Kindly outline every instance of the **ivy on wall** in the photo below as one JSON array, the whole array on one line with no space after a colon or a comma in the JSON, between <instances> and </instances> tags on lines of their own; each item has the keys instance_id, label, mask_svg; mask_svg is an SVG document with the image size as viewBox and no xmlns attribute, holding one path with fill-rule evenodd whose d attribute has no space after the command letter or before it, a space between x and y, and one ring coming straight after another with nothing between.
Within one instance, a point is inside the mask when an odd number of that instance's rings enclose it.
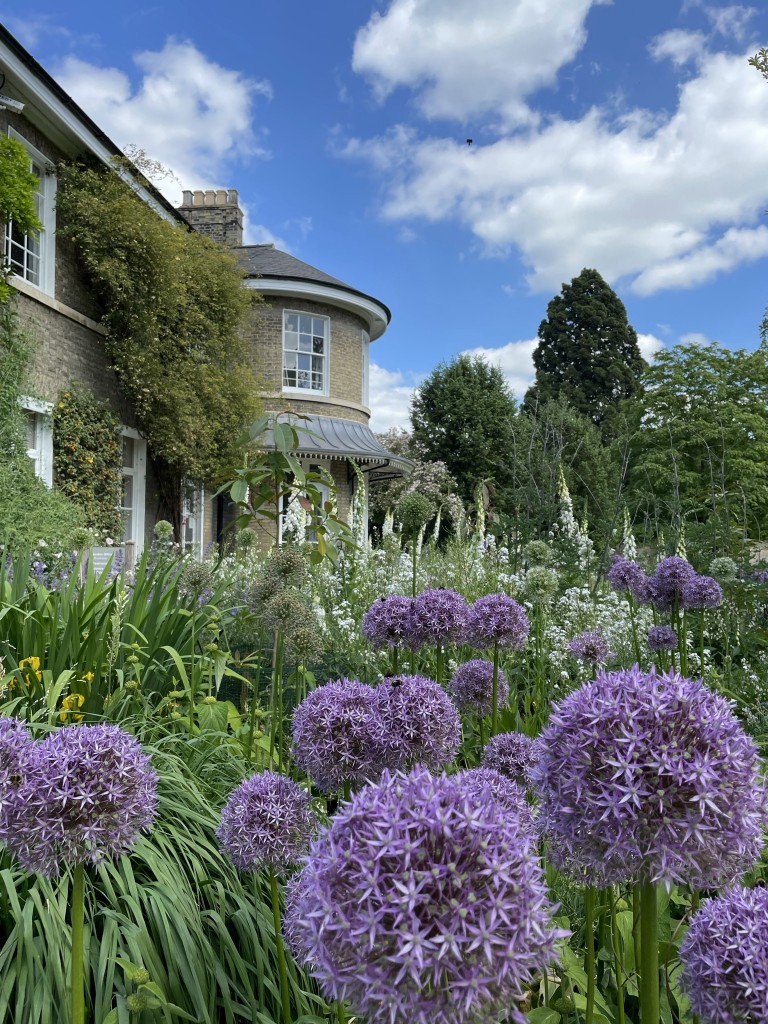
<instances>
[{"instance_id":1,"label":"ivy on wall","mask_svg":"<svg viewBox=\"0 0 768 1024\"><path fill-rule=\"evenodd\" d=\"M123 532L123 522L120 508L122 493L122 443L119 420L106 403L99 401L88 391L74 386L61 394L53 413L54 459L54 475L57 488L83 509L86 525L97 533L121 539Z\"/></svg>"},{"instance_id":2,"label":"ivy on wall","mask_svg":"<svg viewBox=\"0 0 768 1024\"><path fill-rule=\"evenodd\" d=\"M0 225L4 226L10 219L23 233L38 232L42 226L37 216L35 201L35 195L38 185L38 178L30 171L30 158L24 146L15 139L8 137L0 137ZM0 276L0 302L7 302L11 294L11 290L7 280L7 275L4 271Z\"/></svg>"},{"instance_id":3,"label":"ivy on wall","mask_svg":"<svg viewBox=\"0 0 768 1024\"><path fill-rule=\"evenodd\" d=\"M235 261L220 245L158 215L110 168L70 164L58 168L58 233L72 239L105 311L102 322L106 330L106 346L123 389L134 408L138 424L158 467L162 496L169 514L176 513L182 479L215 481L223 470L240 459L242 429L256 418L259 408L257 393L259 386L241 328L253 298L242 286L242 274Z\"/></svg>"}]
</instances>

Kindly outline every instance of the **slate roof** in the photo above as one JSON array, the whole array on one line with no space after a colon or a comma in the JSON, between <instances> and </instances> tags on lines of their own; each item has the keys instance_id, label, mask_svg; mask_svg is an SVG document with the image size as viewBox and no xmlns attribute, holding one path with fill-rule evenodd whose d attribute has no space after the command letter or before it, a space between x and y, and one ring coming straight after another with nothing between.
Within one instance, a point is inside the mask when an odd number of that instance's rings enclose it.
<instances>
[{"instance_id":1,"label":"slate roof","mask_svg":"<svg viewBox=\"0 0 768 1024\"><path fill-rule=\"evenodd\" d=\"M354 295L373 301L386 312L388 323L391 318L391 313L387 306L379 300L357 289L313 266L300 260L286 252L276 249L273 243L243 246L233 251L247 277L256 277L267 279L294 280L320 284L340 289Z\"/></svg>"}]
</instances>

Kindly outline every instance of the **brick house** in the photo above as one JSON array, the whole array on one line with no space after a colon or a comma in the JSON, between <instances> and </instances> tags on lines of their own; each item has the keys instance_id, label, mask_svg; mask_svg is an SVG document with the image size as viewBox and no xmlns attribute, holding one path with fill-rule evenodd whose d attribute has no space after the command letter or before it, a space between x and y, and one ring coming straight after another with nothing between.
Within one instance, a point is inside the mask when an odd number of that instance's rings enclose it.
<instances>
[{"instance_id":1,"label":"brick house","mask_svg":"<svg viewBox=\"0 0 768 1024\"><path fill-rule=\"evenodd\" d=\"M41 479L54 486L51 412L61 390L77 382L113 408L122 423L125 541L128 561L137 556L151 537L155 522L168 513L160 507L155 471L137 422L104 352L101 312L89 291L74 249L56 234L56 166L59 161L89 156L108 163L123 153L4 27L0 24L0 96L0 132L23 143L40 184L36 201L43 230L38 237L22 234L11 223L4 227L4 258L12 270L20 321L39 342L33 370L34 395L21 398L27 418L28 453ZM207 234L236 251L246 275L245 286L258 288L268 303L248 326L259 368L270 389L263 397L266 408L278 411L288 408L311 415L310 426L325 439L311 443L298 454L312 464L322 461L337 483L340 513L347 512L357 476L347 470L352 456L367 474L408 472L408 464L384 451L368 427L367 376L369 343L385 331L390 313L382 303L269 246L242 246L242 216L234 190L186 194L178 211L156 190L121 170L127 180L160 217ZM185 547L200 552L220 535L228 517L226 507L192 482L180 500Z\"/></svg>"}]
</instances>

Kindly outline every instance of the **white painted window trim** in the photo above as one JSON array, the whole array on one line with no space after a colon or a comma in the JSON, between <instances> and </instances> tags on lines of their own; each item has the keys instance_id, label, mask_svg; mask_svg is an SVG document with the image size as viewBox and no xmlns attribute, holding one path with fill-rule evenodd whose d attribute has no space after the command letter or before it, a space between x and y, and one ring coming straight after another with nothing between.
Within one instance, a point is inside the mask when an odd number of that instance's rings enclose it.
<instances>
[{"instance_id":1,"label":"white painted window trim","mask_svg":"<svg viewBox=\"0 0 768 1024\"><path fill-rule=\"evenodd\" d=\"M201 483L190 480L184 480L182 484L181 518L182 534L182 545L185 552L192 554L195 558L202 560L204 556L205 498L205 489ZM189 547L186 547L184 540L184 532L188 519L191 519L192 531L192 539ZM190 507L190 491L192 502Z\"/></svg>"},{"instance_id":2,"label":"white painted window trim","mask_svg":"<svg viewBox=\"0 0 768 1024\"><path fill-rule=\"evenodd\" d=\"M146 487L146 455L147 449L146 440L133 428L121 426L121 436L130 438L134 440L134 468L121 467L122 476L131 475L134 481L133 494L133 536L124 538L125 546L133 545L133 562L126 556L126 562L132 564L141 556L144 547Z\"/></svg>"},{"instance_id":3,"label":"white painted window trim","mask_svg":"<svg viewBox=\"0 0 768 1024\"><path fill-rule=\"evenodd\" d=\"M308 398L315 396L319 398L330 396L331 350L331 317L310 312L306 310L284 308L283 312L281 334L281 358L280 377L281 389L283 393L304 396ZM283 384L283 379L285 368L285 334L286 316L290 315L307 316L323 320L327 323L326 338L326 346L327 350L324 355L324 373L323 390L314 390L310 388L289 387Z\"/></svg>"},{"instance_id":4,"label":"white painted window trim","mask_svg":"<svg viewBox=\"0 0 768 1024\"><path fill-rule=\"evenodd\" d=\"M55 164L12 128L8 127L8 136L21 143L27 151L31 159L40 164L44 171L44 176L41 182L42 188L42 209L40 219L43 225L39 235L40 245L40 279L37 285L24 278L20 278L32 287L37 287L44 293L52 297L55 295L55 270L56 196L57 184L55 174ZM5 232L6 225L2 228Z\"/></svg>"},{"instance_id":5,"label":"white painted window trim","mask_svg":"<svg viewBox=\"0 0 768 1024\"><path fill-rule=\"evenodd\" d=\"M33 463L36 475L51 489L53 482L53 403L39 400L30 397L22 396L19 400L19 404L23 411L34 414L37 444L36 448L27 450L26 454Z\"/></svg>"}]
</instances>

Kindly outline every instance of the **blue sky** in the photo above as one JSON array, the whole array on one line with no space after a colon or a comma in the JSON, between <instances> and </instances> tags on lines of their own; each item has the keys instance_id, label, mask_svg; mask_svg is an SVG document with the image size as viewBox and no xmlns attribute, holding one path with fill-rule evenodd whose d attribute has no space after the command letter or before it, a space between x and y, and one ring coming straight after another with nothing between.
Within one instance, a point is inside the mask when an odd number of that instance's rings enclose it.
<instances>
[{"instance_id":1,"label":"blue sky","mask_svg":"<svg viewBox=\"0 0 768 1024\"><path fill-rule=\"evenodd\" d=\"M373 349L372 398L375 429L406 424L410 391L437 363L469 350L500 364L518 396L530 380L536 332L550 298L586 265L598 269L623 298L646 354L682 340L716 340L731 347L756 348L768 290L768 84L745 60L768 41L768 8L693 0L430 0L264 0L117 5L76 0L0 0L0 19L121 147L133 143L174 170L185 188L237 187L247 215L246 241L270 241L387 303L394 313L390 329ZM175 200L181 187L170 182L161 186Z\"/></svg>"}]
</instances>

